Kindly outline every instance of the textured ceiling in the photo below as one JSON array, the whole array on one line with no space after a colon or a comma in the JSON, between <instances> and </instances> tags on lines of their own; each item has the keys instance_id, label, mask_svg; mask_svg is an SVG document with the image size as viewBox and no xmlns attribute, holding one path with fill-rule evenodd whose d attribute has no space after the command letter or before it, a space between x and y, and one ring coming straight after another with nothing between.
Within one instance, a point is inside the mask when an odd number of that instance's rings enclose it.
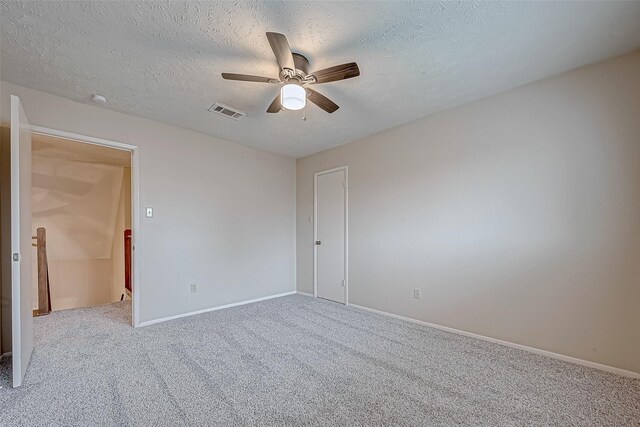
<instances>
[{"instance_id":1,"label":"textured ceiling","mask_svg":"<svg viewBox=\"0 0 640 427\"><path fill-rule=\"evenodd\" d=\"M105 108L141 116L297 158L449 108L561 72L640 48L640 2L274 2L121 2L1 2L1 79L87 103L92 93L101 93L110 100ZM222 80L221 71L277 77L278 69L264 32L269 31L285 33L293 50L308 55L313 70L355 60L362 70L359 78L316 86L317 90L334 100L342 108L330 115L309 104L306 121L302 121L302 112L264 113L279 89L276 85ZM224 103L249 113L247 117L237 122L206 111L213 102Z\"/></svg>"}]
</instances>

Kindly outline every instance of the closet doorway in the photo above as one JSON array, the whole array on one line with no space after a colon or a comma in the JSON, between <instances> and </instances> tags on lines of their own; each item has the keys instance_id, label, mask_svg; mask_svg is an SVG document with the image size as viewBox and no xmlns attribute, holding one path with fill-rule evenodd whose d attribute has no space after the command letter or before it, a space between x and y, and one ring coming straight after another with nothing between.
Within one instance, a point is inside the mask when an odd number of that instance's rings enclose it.
<instances>
[{"instance_id":1,"label":"closet doorway","mask_svg":"<svg viewBox=\"0 0 640 427\"><path fill-rule=\"evenodd\" d=\"M32 258L32 288L34 315L48 312L110 304L131 305L129 323L136 326L136 303L134 294L133 218L136 210L134 192L134 147L110 146L108 141L88 141L56 132L34 127L32 135L32 224L34 243Z\"/></svg>"}]
</instances>

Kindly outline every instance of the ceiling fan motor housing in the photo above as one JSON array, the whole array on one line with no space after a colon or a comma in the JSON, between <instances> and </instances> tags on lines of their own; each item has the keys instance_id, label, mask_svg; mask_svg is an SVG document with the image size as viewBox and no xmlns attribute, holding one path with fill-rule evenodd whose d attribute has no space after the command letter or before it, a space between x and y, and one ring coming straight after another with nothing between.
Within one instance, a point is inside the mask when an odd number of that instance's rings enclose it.
<instances>
[{"instance_id":1,"label":"ceiling fan motor housing","mask_svg":"<svg viewBox=\"0 0 640 427\"><path fill-rule=\"evenodd\" d=\"M291 72L286 69L283 69L280 74L281 80L288 81L292 79L297 80L301 84L307 81L307 77L309 73L309 61L306 57L301 54L296 53L292 53L294 64L296 69Z\"/></svg>"},{"instance_id":2,"label":"ceiling fan motor housing","mask_svg":"<svg viewBox=\"0 0 640 427\"><path fill-rule=\"evenodd\" d=\"M301 54L296 53L292 53L293 58L297 73L298 71L300 72L305 76L309 74L309 61L306 57Z\"/></svg>"}]
</instances>

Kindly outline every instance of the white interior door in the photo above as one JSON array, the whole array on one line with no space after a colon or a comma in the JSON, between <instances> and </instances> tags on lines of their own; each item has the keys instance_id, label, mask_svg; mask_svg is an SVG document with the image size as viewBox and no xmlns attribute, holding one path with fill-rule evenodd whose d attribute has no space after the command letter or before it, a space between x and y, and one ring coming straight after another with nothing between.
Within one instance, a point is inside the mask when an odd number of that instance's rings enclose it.
<instances>
[{"instance_id":1,"label":"white interior door","mask_svg":"<svg viewBox=\"0 0 640 427\"><path fill-rule=\"evenodd\" d=\"M18 97L11 96L11 207L12 287L12 343L13 387L21 386L29 363L33 347L33 328L31 274L32 228L31 219L31 133L29 124Z\"/></svg>"},{"instance_id":2,"label":"white interior door","mask_svg":"<svg viewBox=\"0 0 640 427\"><path fill-rule=\"evenodd\" d=\"M347 220L347 169L345 167L315 174L315 284L316 296L322 298L342 303L347 303Z\"/></svg>"}]
</instances>

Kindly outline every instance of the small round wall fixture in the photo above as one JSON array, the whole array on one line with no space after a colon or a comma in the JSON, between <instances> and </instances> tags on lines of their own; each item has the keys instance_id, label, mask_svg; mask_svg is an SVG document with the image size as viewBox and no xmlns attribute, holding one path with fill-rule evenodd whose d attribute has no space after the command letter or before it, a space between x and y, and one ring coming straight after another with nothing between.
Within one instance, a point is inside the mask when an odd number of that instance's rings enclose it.
<instances>
[{"instance_id":1,"label":"small round wall fixture","mask_svg":"<svg viewBox=\"0 0 640 427\"><path fill-rule=\"evenodd\" d=\"M306 101L306 93L305 89L301 86L297 84L285 84L281 89L281 104L285 109L292 110L299 110L305 107Z\"/></svg>"},{"instance_id":2,"label":"small round wall fixture","mask_svg":"<svg viewBox=\"0 0 640 427\"><path fill-rule=\"evenodd\" d=\"M91 98L94 103L103 104L107 103L107 100L105 96L98 94L93 94Z\"/></svg>"}]
</instances>

